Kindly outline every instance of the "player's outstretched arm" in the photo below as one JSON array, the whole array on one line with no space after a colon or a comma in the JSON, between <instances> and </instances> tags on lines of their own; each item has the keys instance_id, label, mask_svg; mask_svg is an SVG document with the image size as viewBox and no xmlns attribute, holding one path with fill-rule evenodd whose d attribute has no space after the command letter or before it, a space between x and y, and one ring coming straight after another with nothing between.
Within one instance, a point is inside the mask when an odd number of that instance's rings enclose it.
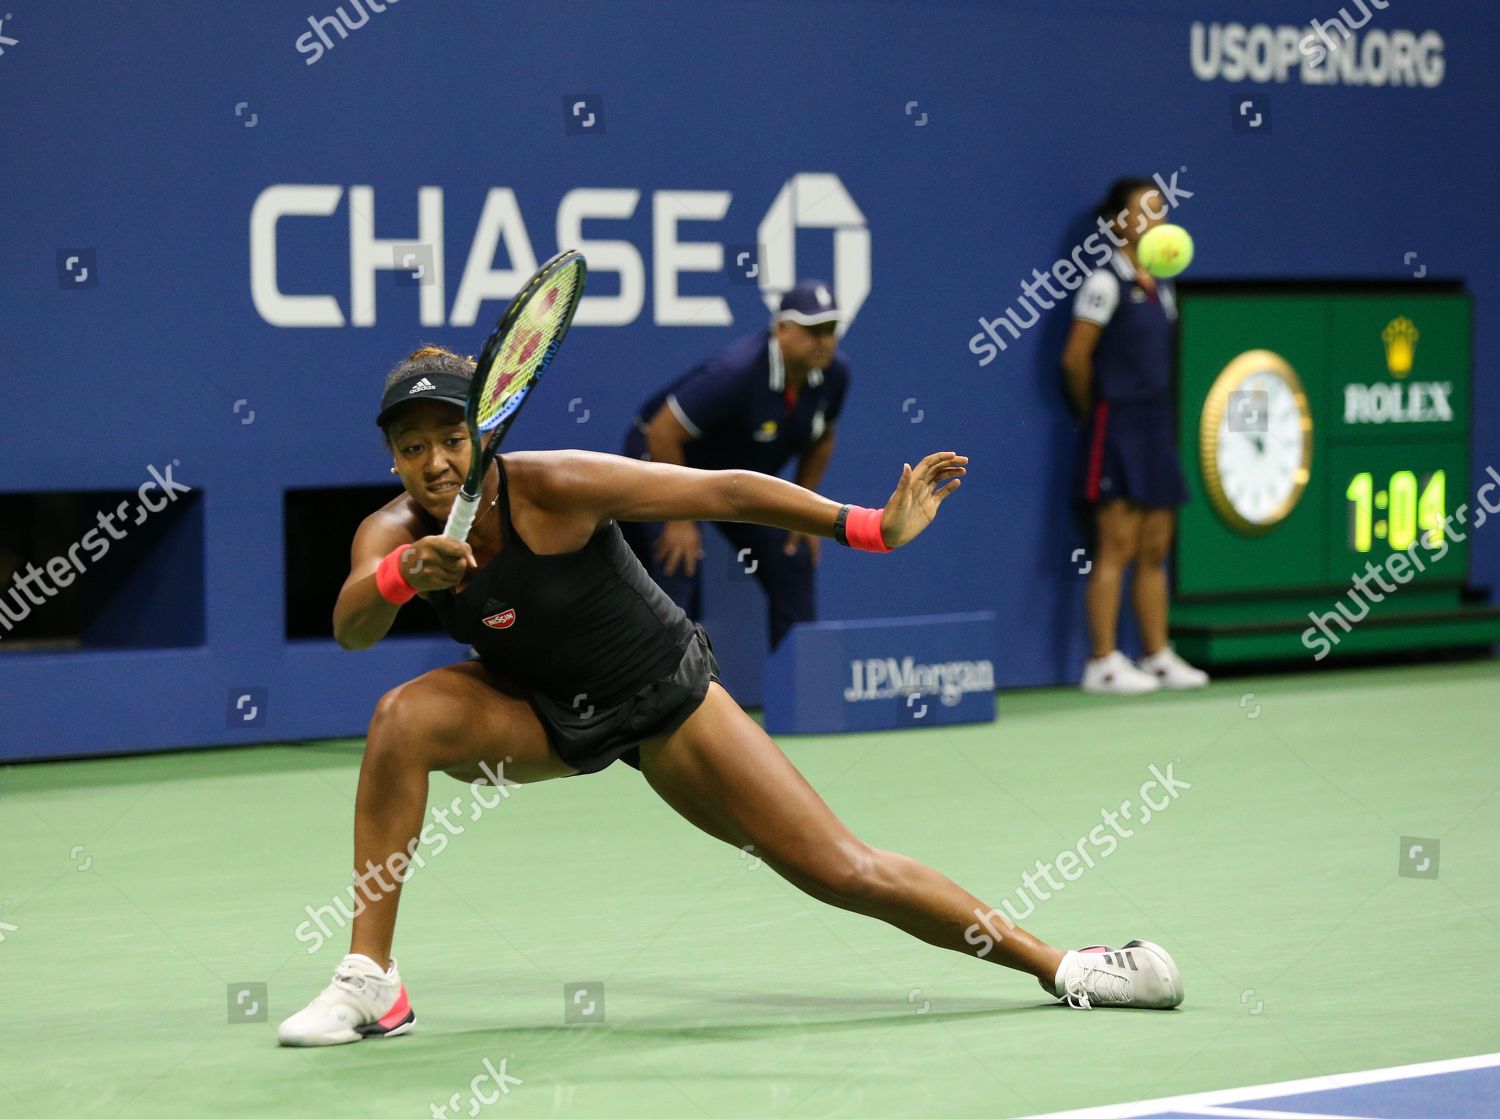
<instances>
[{"instance_id":1,"label":"player's outstretched arm","mask_svg":"<svg viewBox=\"0 0 1500 1119\"><path fill-rule=\"evenodd\" d=\"M570 511L587 512L601 522L610 519L629 521L709 520L757 523L823 537L833 537L841 504L777 477L746 470L707 471L590 452L574 451L549 453L543 491L536 496L544 504ZM957 488L969 459L948 450L927 456L914 467L908 464L880 519L880 535L888 549L909 542L931 522L941 502Z\"/></svg>"}]
</instances>

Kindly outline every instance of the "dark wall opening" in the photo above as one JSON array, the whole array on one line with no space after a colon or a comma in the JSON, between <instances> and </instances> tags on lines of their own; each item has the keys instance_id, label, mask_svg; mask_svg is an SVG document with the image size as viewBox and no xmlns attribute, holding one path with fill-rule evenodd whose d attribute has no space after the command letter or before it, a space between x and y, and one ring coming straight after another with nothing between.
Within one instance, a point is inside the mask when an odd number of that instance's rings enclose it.
<instances>
[{"instance_id":1,"label":"dark wall opening","mask_svg":"<svg viewBox=\"0 0 1500 1119\"><path fill-rule=\"evenodd\" d=\"M204 549L202 491L164 496L159 492L126 490L0 494L0 650L183 647L204 643Z\"/></svg>"},{"instance_id":2,"label":"dark wall opening","mask_svg":"<svg viewBox=\"0 0 1500 1119\"><path fill-rule=\"evenodd\" d=\"M289 490L284 493L286 637L291 638L332 638L332 610L349 571L350 550L354 536L362 520L391 499L393 492L390 486L360 486L352 487ZM423 601L414 599L397 613L390 635L441 634L435 612Z\"/></svg>"}]
</instances>

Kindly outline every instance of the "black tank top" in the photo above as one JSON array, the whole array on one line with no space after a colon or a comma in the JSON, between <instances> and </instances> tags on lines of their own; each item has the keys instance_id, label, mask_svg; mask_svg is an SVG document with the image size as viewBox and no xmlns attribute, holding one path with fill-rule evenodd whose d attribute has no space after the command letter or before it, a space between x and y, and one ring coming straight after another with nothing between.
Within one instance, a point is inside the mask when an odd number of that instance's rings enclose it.
<instances>
[{"instance_id":1,"label":"black tank top","mask_svg":"<svg viewBox=\"0 0 1500 1119\"><path fill-rule=\"evenodd\" d=\"M486 664L529 691L542 694L565 709L583 694L589 703L605 706L623 702L651 683L674 672L696 631L684 612L651 579L624 540L619 525L612 521L598 530L580 550L564 554L536 556L516 532L510 516L508 487L503 458L497 455L501 489L499 507L502 547L462 592L438 591L426 595L447 632L457 641L473 646ZM423 510L419 513L437 534L443 528Z\"/></svg>"}]
</instances>

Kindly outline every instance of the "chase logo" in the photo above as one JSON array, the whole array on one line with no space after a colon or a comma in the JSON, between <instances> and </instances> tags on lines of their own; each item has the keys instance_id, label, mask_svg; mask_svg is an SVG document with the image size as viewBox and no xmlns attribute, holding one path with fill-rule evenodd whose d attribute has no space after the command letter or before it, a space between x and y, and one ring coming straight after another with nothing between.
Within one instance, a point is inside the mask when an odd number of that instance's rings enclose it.
<instances>
[{"instance_id":1,"label":"chase logo","mask_svg":"<svg viewBox=\"0 0 1500 1119\"><path fill-rule=\"evenodd\" d=\"M772 315L778 311L781 295L795 285L798 269L796 259L798 229L820 228L833 230L834 292L845 316L844 329L848 329L869 294L871 283L870 233L866 219L837 174L804 172L792 176L782 187L757 229L756 243L764 247L760 286L765 304ZM816 296L821 307L832 306L825 288L819 287Z\"/></svg>"},{"instance_id":2,"label":"chase logo","mask_svg":"<svg viewBox=\"0 0 1500 1119\"><path fill-rule=\"evenodd\" d=\"M752 435L752 439L757 442L766 443L774 441L777 436L778 426L776 421L766 421Z\"/></svg>"},{"instance_id":3,"label":"chase logo","mask_svg":"<svg viewBox=\"0 0 1500 1119\"><path fill-rule=\"evenodd\" d=\"M524 216L513 187L499 185L451 195L438 185L417 188L415 229L392 239L376 235L374 215L385 210L389 196L368 185L277 183L261 189L249 212L250 294L257 313L269 325L286 328L374 327L378 317L377 276L386 270L411 277L413 260L422 257L418 286L395 286L404 301L416 290L416 315L422 327L473 327L491 302L504 306L539 267L531 230L555 230L558 245L577 247L589 258L591 273L616 275L615 293L583 295L574 325L625 326L647 316L656 326L732 326L735 317L722 294L684 294L682 276L722 270L732 260L731 277L753 255L758 256L755 278L767 307L774 313L783 294L797 283L799 246L811 240L805 230L831 230L832 285L821 295L843 308L845 327L851 325L871 289L871 235L864 215L836 173L798 172L785 181L758 224L754 255L708 236L686 235L681 223L732 222L725 229L744 230L753 219L731 189L705 190L574 187L556 199L553 213ZM280 266L281 249L305 261L310 237L327 244L347 268L347 300ZM649 213L648 254L626 239L595 239L585 235L585 223L625 222ZM566 111L580 127L592 111L586 99L573 98ZM456 231L448 214L477 208L477 217ZM450 270L459 276L456 291L450 291ZM411 302L401 303L401 314L411 316ZM411 199L391 199L390 205L408 206ZM821 265L803 270L827 275ZM603 132L601 120L587 131ZM450 263L449 247L461 250Z\"/></svg>"}]
</instances>

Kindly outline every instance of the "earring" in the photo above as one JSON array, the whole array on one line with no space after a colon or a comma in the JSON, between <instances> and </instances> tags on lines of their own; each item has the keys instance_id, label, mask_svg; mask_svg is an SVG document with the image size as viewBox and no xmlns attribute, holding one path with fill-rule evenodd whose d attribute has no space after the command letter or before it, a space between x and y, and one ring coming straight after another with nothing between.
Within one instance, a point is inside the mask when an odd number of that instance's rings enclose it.
<instances>
[{"instance_id":1,"label":"earring","mask_svg":"<svg viewBox=\"0 0 1500 1119\"><path fill-rule=\"evenodd\" d=\"M397 474L398 472L397 468L393 465L390 469L390 473L393 475Z\"/></svg>"}]
</instances>

